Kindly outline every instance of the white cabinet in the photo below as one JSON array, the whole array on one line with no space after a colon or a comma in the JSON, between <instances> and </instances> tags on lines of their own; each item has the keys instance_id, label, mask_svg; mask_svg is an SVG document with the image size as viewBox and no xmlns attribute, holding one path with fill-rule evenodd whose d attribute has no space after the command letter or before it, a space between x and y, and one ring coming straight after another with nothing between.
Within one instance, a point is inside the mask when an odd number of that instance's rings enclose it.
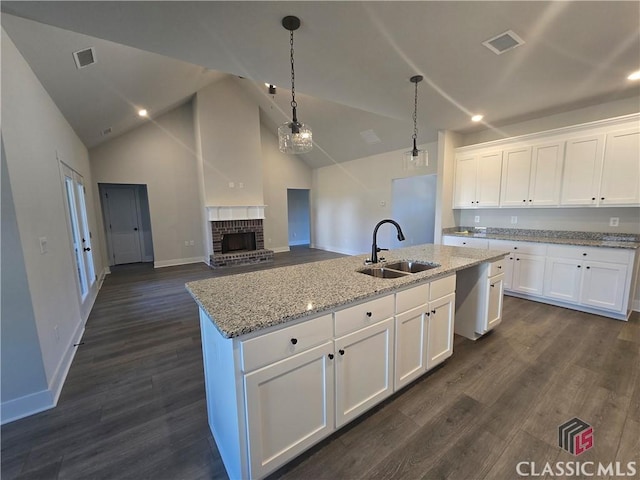
<instances>
[{"instance_id":1,"label":"white cabinet","mask_svg":"<svg viewBox=\"0 0 640 480\"><path fill-rule=\"evenodd\" d=\"M483 238L465 237L450 235L443 235L443 244L450 246L469 247L474 248L487 249L489 244L488 240Z\"/></svg>"},{"instance_id":2,"label":"white cabinet","mask_svg":"<svg viewBox=\"0 0 640 480\"><path fill-rule=\"evenodd\" d=\"M640 128L634 128L608 133L606 138L601 186L599 196L599 205L640 205Z\"/></svg>"},{"instance_id":3,"label":"white cabinet","mask_svg":"<svg viewBox=\"0 0 640 480\"><path fill-rule=\"evenodd\" d=\"M427 314L427 321L428 325L427 334L426 363L427 370L432 368L441 363L452 355L453 351L454 318L455 300L455 293L451 293L447 295L430 302Z\"/></svg>"},{"instance_id":4,"label":"white cabinet","mask_svg":"<svg viewBox=\"0 0 640 480\"><path fill-rule=\"evenodd\" d=\"M396 293L396 336L394 385L396 391L451 356L453 352L453 337L456 275L450 275L428 283Z\"/></svg>"},{"instance_id":5,"label":"white cabinet","mask_svg":"<svg viewBox=\"0 0 640 480\"><path fill-rule=\"evenodd\" d=\"M500 199L500 181L502 165L502 151L492 151L476 152L456 157L456 167L454 193L454 208L498 207Z\"/></svg>"},{"instance_id":6,"label":"white cabinet","mask_svg":"<svg viewBox=\"0 0 640 480\"><path fill-rule=\"evenodd\" d=\"M504 151L502 170L501 199L500 206L523 207L528 206L529 196L529 189L531 162L531 147L519 147L521 148L508 149Z\"/></svg>"},{"instance_id":7,"label":"white cabinet","mask_svg":"<svg viewBox=\"0 0 640 480\"><path fill-rule=\"evenodd\" d=\"M513 254L515 263L513 263L513 275L511 281L511 290L518 292L534 295L542 295L544 281L545 257L540 255L533 255L517 252Z\"/></svg>"},{"instance_id":8,"label":"white cabinet","mask_svg":"<svg viewBox=\"0 0 640 480\"><path fill-rule=\"evenodd\" d=\"M336 410L336 427L340 427L381 401L393 392L393 369L394 325L393 317L339 338L335 340Z\"/></svg>"},{"instance_id":9,"label":"white cabinet","mask_svg":"<svg viewBox=\"0 0 640 480\"><path fill-rule=\"evenodd\" d=\"M559 202L561 187L562 171L564 160L564 141L559 141L532 146L532 161L528 202L529 206L550 206L557 205Z\"/></svg>"},{"instance_id":10,"label":"white cabinet","mask_svg":"<svg viewBox=\"0 0 640 480\"><path fill-rule=\"evenodd\" d=\"M332 341L266 367L245 375L245 382L248 444L251 469L251 476L255 478L262 477L280 465L296 456L333 431L334 427L334 360L330 359L334 351Z\"/></svg>"},{"instance_id":11,"label":"white cabinet","mask_svg":"<svg viewBox=\"0 0 640 480\"><path fill-rule=\"evenodd\" d=\"M602 156L605 134L599 134L567 140L561 191L561 205L597 205L602 166Z\"/></svg>"},{"instance_id":12,"label":"white cabinet","mask_svg":"<svg viewBox=\"0 0 640 480\"><path fill-rule=\"evenodd\" d=\"M630 276L634 256L630 250L586 247L551 245L548 250L547 269L545 277L545 297L571 303L604 310L608 310L624 314L626 310L629 296Z\"/></svg>"},{"instance_id":13,"label":"white cabinet","mask_svg":"<svg viewBox=\"0 0 640 480\"><path fill-rule=\"evenodd\" d=\"M489 278L489 287L486 293L486 315L483 317L487 320L482 325L483 332L482 330L477 333L484 333L496 327L502 320L502 307L504 288L504 274L500 274Z\"/></svg>"}]
</instances>

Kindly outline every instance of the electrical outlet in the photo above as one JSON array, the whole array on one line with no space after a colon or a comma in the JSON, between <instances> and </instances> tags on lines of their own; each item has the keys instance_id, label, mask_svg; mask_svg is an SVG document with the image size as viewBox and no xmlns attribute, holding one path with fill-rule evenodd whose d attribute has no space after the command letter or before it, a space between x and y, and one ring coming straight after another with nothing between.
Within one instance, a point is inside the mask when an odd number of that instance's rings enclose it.
<instances>
[{"instance_id":1,"label":"electrical outlet","mask_svg":"<svg viewBox=\"0 0 640 480\"><path fill-rule=\"evenodd\" d=\"M238 188L242 189L243 187L244 189L244 183L241 182L238 184Z\"/></svg>"},{"instance_id":2,"label":"electrical outlet","mask_svg":"<svg viewBox=\"0 0 640 480\"><path fill-rule=\"evenodd\" d=\"M614 227L618 227L619 225L619 217L610 217L609 226Z\"/></svg>"},{"instance_id":3,"label":"electrical outlet","mask_svg":"<svg viewBox=\"0 0 640 480\"><path fill-rule=\"evenodd\" d=\"M189 241L187 240L184 241L185 246L189 246Z\"/></svg>"},{"instance_id":4,"label":"electrical outlet","mask_svg":"<svg viewBox=\"0 0 640 480\"><path fill-rule=\"evenodd\" d=\"M474 218L474 222L477 223L481 222L480 221L480 216L478 215L477 214Z\"/></svg>"},{"instance_id":5,"label":"electrical outlet","mask_svg":"<svg viewBox=\"0 0 640 480\"><path fill-rule=\"evenodd\" d=\"M190 240L189 244L190 246L194 246L194 240Z\"/></svg>"},{"instance_id":6,"label":"electrical outlet","mask_svg":"<svg viewBox=\"0 0 640 480\"><path fill-rule=\"evenodd\" d=\"M54 327L54 332L56 340L57 341L61 340L60 339L59 331L59 327L57 325L55 326Z\"/></svg>"},{"instance_id":7,"label":"electrical outlet","mask_svg":"<svg viewBox=\"0 0 640 480\"><path fill-rule=\"evenodd\" d=\"M48 250L47 249L47 237L40 237L39 240L40 246L40 250L41 254L46 254Z\"/></svg>"},{"instance_id":8,"label":"electrical outlet","mask_svg":"<svg viewBox=\"0 0 640 480\"><path fill-rule=\"evenodd\" d=\"M380 201L380 206L383 206L383 208L386 204L386 202L384 201Z\"/></svg>"},{"instance_id":9,"label":"electrical outlet","mask_svg":"<svg viewBox=\"0 0 640 480\"><path fill-rule=\"evenodd\" d=\"M229 188L234 188L235 186L234 182L229 182L228 184Z\"/></svg>"},{"instance_id":10,"label":"electrical outlet","mask_svg":"<svg viewBox=\"0 0 640 480\"><path fill-rule=\"evenodd\" d=\"M517 224L517 216L511 216L511 224Z\"/></svg>"}]
</instances>

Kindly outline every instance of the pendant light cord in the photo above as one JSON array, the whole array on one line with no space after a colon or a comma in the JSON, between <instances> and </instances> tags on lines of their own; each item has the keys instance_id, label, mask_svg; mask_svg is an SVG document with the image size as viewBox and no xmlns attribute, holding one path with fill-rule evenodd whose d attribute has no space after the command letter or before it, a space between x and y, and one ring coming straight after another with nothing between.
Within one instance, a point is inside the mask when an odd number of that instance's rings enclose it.
<instances>
[{"instance_id":1,"label":"pendant light cord","mask_svg":"<svg viewBox=\"0 0 640 480\"><path fill-rule=\"evenodd\" d=\"M417 136L418 131L417 128L417 111L418 89L418 82L415 82L415 87L414 108L413 118L414 126L414 132L412 137L414 141L414 149L415 147L415 143Z\"/></svg>"},{"instance_id":2,"label":"pendant light cord","mask_svg":"<svg viewBox=\"0 0 640 480\"><path fill-rule=\"evenodd\" d=\"M293 122L297 124L297 116L296 111L297 103L295 100L295 81L294 58L294 34L292 29L290 32L290 51L291 73L291 83L292 87L291 89L292 97L291 106L293 110Z\"/></svg>"}]
</instances>

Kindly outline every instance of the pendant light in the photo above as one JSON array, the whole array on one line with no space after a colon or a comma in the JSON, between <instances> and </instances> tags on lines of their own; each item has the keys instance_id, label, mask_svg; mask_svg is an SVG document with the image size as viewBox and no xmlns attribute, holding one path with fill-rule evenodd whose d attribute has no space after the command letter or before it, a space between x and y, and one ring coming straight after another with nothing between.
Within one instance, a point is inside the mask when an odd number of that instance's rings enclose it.
<instances>
[{"instance_id":1,"label":"pendant light","mask_svg":"<svg viewBox=\"0 0 640 480\"><path fill-rule=\"evenodd\" d=\"M417 110L418 88L418 83L423 80L423 76L419 75L410 77L410 82L415 84L414 108L413 119L414 129L412 137L413 141L413 148L403 154L404 160L403 164L405 169L410 169L428 166L428 152L425 150L419 150L417 147L416 142L418 130L417 129Z\"/></svg>"},{"instance_id":2,"label":"pendant light","mask_svg":"<svg viewBox=\"0 0 640 480\"><path fill-rule=\"evenodd\" d=\"M278 128L279 148L283 153L296 154L307 153L313 148L312 135L310 127L298 121L297 116L297 104L295 98L294 44L293 32L299 28L301 23L299 18L294 16L288 16L283 18L282 25L286 30L290 31L290 51L291 73L291 87L292 99L291 103L292 111L292 121L284 124Z\"/></svg>"}]
</instances>

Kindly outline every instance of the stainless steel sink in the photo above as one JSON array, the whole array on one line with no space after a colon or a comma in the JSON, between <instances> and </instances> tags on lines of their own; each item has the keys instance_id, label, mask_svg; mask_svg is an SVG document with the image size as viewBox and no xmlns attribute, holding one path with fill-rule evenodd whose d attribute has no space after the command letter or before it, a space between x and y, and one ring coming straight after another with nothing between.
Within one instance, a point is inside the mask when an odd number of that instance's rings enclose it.
<instances>
[{"instance_id":1,"label":"stainless steel sink","mask_svg":"<svg viewBox=\"0 0 640 480\"><path fill-rule=\"evenodd\" d=\"M384 267L373 267L358 271L361 273L378 278L397 278L405 276L410 274L409 272L405 272L394 270Z\"/></svg>"},{"instance_id":2,"label":"stainless steel sink","mask_svg":"<svg viewBox=\"0 0 640 480\"><path fill-rule=\"evenodd\" d=\"M415 273L424 271L439 267L439 264L422 262L408 261L400 261L386 264L386 268L400 271L410 273Z\"/></svg>"},{"instance_id":3,"label":"stainless steel sink","mask_svg":"<svg viewBox=\"0 0 640 480\"><path fill-rule=\"evenodd\" d=\"M397 278L439 267L439 264L425 262L405 261L400 261L396 262L388 263L381 266L374 266L358 271L361 273L378 278Z\"/></svg>"}]
</instances>

